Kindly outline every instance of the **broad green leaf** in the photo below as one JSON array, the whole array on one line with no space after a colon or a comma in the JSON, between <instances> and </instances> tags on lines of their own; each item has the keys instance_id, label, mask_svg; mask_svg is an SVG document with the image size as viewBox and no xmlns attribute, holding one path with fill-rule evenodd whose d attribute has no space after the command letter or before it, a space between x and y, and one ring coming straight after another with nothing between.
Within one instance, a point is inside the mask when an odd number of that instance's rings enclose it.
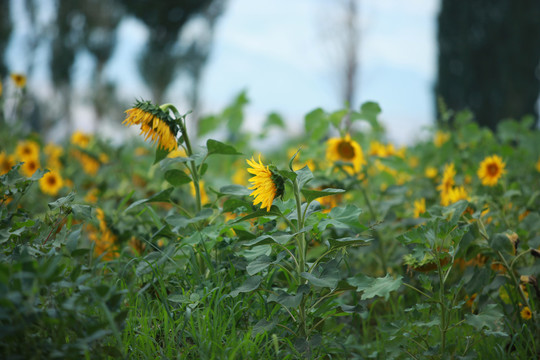
<instances>
[{"instance_id":1,"label":"broad green leaf","mask_svg":"<svg viewBox=\"0 0 540 360\"><path fill-rule=\"evenodd\" d=\"M229 155L242 155L242 153L239 153L233 146L225 144L216 140L210 139L208 139L206 145L206 146L208 150L208 155L216 154Z\"/></svg>"},{"instance_id":2,"label":"broad green leaf","mask_svg":"<svg viewBox=\"0 0 540 360\"><path fill-rule=\"evenodd\" d=\"M286 292L282 290L278 290L276 294L272 294L268 296L267 301L270 302L274 302L278 303L287 308L294 308L299 306L302 299L303 295L309 293L309 286L305 285L299 286L295 295L291 295Z\"/></svg>"},{"instance_id":3,"label":"broad green leaf","mask_svg":"<svg viewBox=\"0 0 540 360\"><path fill-rule=\"evenodd\" d=\"M272 235L265 234L258 237L244 244L244 246L250 246L270 244L275 243L283 245L287 244L294 236L293 234L281 233L277 233Z\"/></svg>"},{"instance_id":4,"label":"broad green leaf","mask_svg":"<svg viewBox=\"0 0 540 360\"><path fill-rule=\"evenodd\" d=\"M75 218L82 220L89 219L91 218L91 210L92 210L91 206L78 204L73 204L71 207Z\"/></svg>"},{"instance_id":5,"label":"broad green leaf","mask_svg":"<svg viewBox=\"0 0 540 360\"><path fill-rule=\"evenodd\" d=\"M262 281L262 277L258 276L252 276L247 279L241 286L232 291L231 290L230 297L235 297L239 295L237 294L244 293L245 293L253 291L257 289Z\"/></svg>"},{"instance_id":6,"label":"broad green leaf","mask_svg":"<svg viewBox=\"0 0 540 360\"><path fill-rule=\"evenodd\" d=\"M180 185L186 184L192 181L191 177L183 171L178 169L171 169L167 171L166 171L164 175L165 180L175 187L182 186Z\"/></svg>"},{"instance_id":7,"label":"broad green leaf","mask_svg":"<svg viewBox=\"0 0 540 360\"><path fill-rule=\"evenodd\" d=\"M342 121L345 117L349 111L350 110L344 109L343 110L339 110L334 112L329 115L329 119L336 129L340 129L340 125Z\"/></svg>"},{"instance_id":8,"label":"broad green leaf","mask_svg":"<svg viewBox=\"0 0 540 360\"><path fill-rule=\"evenodd\" d=\"M250 219L255 218L266 216L279 216L282 214L277 206L273 205L270 210L271 211L266 211L266 209L260 209L254 212L234 221L235 223Z\"/></svg>"},{"instance_id":9,"label":"broad green leaf","mask_svg":"<svg viewBox=\"0 0 540 360\"><path fill-rule=\"evenodd\" d=\"M220 188L219 193L224 195L243 196L248 196L253 192L246 187L241 185L233 184L231 185L227 185Z\"/></svg>"},{"instance_id":10,"label":"broad green leaf","mask_svg":"<svg viewBox=\"0 0 540 360\"><path fill-rule=\"evenodd\" d=\"M170 195L174 189L173 187L166 189L157 193L149 198L136 201L129 206L123 211L126 212L135 207L142 204L149 202L170 202Z\"/></svg>"},{"instance_id":11,"label":"broad green leaf","mask_svg":"<svg viewBox=\"0 0 540 360\"><path fill-rule=\"evenodd\" d=\"M158 146L156 150L155 157L153 164L155 164L166 158L170 151Z\"/></svg>"},{"instance_id":12,"label":"broad green leaf","mask_svg":"<svg viewBox=\"0 0 540 360\"><path fill-rule=\"evenodd\" d=\"M325 219L322 219L317 226L320 232L325 229L329 226L333 226L337 228L348 228L352 227L361 229L366 231L367 227L359 223L359 216L362 212L362 210L354 205L349 204L345 207L336 207L332 209Z\"/></svg>"},{"instance_id":13,"label":"broad green leaf","mask_svg":"<svg viewBox=\"0 0 540 360\"><path fill-rule=\"evenodd\" d=\"M170 215L165 218L165 222L174 227L176 229L172 230L182 229L186 227L191 224L196 223L202 220L209 218L213 213L213 209L206 208L201 210L197 215L192 218L190 218L177 214Z\"/></svg>"},{"instance_id":14,"label":"broad green leaf","mask_svg":"<svg viewBox=\"0 0 540 360\"><path fill-rule=\"evenodd\" d=\"M328 132L329 121L327 116L323 109L318 108L308 113L305 117L305 127L306 133L310 134L311 140L318 140L324 136Z\"/></svg>"},{"instance_id":15,"label":"broad green leaf","mask_svg":"<svg viewBox=\"0 0 540 360\"><path fill-rule=\"evenodd\" d=\"M274 126L279 128L284 129L286 128L285 123L280 115L274 112L273 112L268 115L268 116L263 126L263 129L267 129Z\"/></svg>"},{"instance_id":16,"label":"broad green leaf","mask_svg":"<svg viewBox=\"0 0 540 360\"><path fill-rule=\"evenodd\" d=\"M363 291L361 299L363 300L375 297L376 296L383 296L388 300L389 293L398 289L402 284L402 276L399 276L395 279L388 274L383 278L372 278L363 274L359 274L354 277L347 279L349 284L356 287L358 292Z\"/></svg>"},{"instance_id":17,"label":"broad green leaf","mask_svg":"<svg viewBox=\"0 0 540 360\"><path fill-rule=\"evenodd\" d=\"M304 166L304 167L300 169L295 171L298 177L297 178L299 188L301 189L310 181L314 178L314 177L311 171L308 166Z\"/></svg>"},{"instance_id":18,"label":"broad green leaf","mask_svg":"<svg viewBox=\"0 0 540 360\"><path fill-rule=\"evenodd\" d=\"M346 237L344 238L334 239L330 239L328 240L330 244L330 249L335 249L343 247L354 246L366 246L370 245L369 243L374 239L370 238L358 238Z\"/></svg>"},{"instance_id":19,"label":"broad green leaf","mask_svg":"<svg viewBox=\"0 0 540 360\"><path fill-rule=\"evenodd\" d=\"M465 322L470 325L474 327L476 330L480 331L485 328L492 331L498 329L498 325L497 324L503 316L502 312L499 308L497 304L490 304L477 315L471 314L467 314L466 317Z\"/></svg>"},{"instance_id":20,"label":"broad green leaf","mask_svg":"<svg viewBox=\"0 0 540 360\"><path fill-rule=\"evenodd\" d=\"M254 261L250 262L246 268L247 273L251 276L265 269L270 265L272 264L272 260L269 256L265 255L262 255L255 259Z\"/></svg>"},{"instance_id":21,"label":"broad green leaf","mask_svg":"<svg viewBox=\"0 0 540 360\"><path fill-rule=\"evenodd\" d=\"M75 198L75 194L74 192L70 192L67 196L60 198L53 202L49 203L48 204L49 208L52 210L59 208L68 204L71 204Z\"/></svg>"},{"instance_id":22,"label":"broad green leaf","mask_svg":"<svg viewBox=\"0 0 540 360\"><path fill-rule=\"evenodd\" d=\"M318 198L328 196L346 192L342 189L327 188L322 190L302 189L301 191L305 198L307 202L310 202Z\"/></svg>"},{"instance_id":23,"label":"broad green leaf","mask_svg":"<svg viewBox=\"0 0 540 360\"><path fill-rule=\"evenodd\" d=\"M317 287L324 287L328 288L333 289L337 286L339 279L339 272L336 267L337 274L331 274L321 275L321 277L318 277L313 274L305 272L301 273L302 277L307 280L313 285Z\"/></svg>"},{"instance_id":24,"label":"broad green leaf","mask_svg":"<svg viewBox=\"0 0 540 360\"><path fill-rule=\"evenodd\" d=\"M502 233L503 234L496 234L490 238L489 242L492 249L496 251L506 252L510 254L514 254L514 247L508 236L506 234Z\"/></svg>"},{"instance_id":25,"label":"broad green leaf","mask_svg":"<svg viewBox=\"0 0 540 360\"><path fill-rule=\"evenodd\" d=\"M277 317L274 317L271 323L265 319L262 319L257 322L253 327L252 333L254 336L263 333L272 331L278 322Z\"/></svg>"},{"instance_id":26,"label":"broad green leaf","mask_svg":"<svg viewBox=\"0 0 540 360\"><path fill-rule=\"evenodd\" d=\"M207 116L202 118L201 118L198 125L198 136L201 136L207 134L216 129L217 129L220 123L221 118L216 116Z\"/></svg>"}]
</instances>

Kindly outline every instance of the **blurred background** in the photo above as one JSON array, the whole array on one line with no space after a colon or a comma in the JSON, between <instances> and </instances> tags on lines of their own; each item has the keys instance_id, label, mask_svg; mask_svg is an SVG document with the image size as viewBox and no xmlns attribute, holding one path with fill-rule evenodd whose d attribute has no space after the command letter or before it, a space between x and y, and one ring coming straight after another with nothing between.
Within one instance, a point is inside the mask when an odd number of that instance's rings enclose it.
<instances>
[{"instance_id":1,"label":"blurred background","mask_svg":"<svg viewBox=\"0 0 540 360\"><path fill-rule=\"evenodd\" d=\"M76 130L99 133L120 142L127 132L120 129L124 111L137 99L149 99L156 103L172 102L186 112L193 111L193 120L220 111L230 103L245 104L244 125L250 130L258 131L270 112L279 112L291 135L303 131L303 115L318 107L331 111L349 107L356 110L364 101L377 101L383 110L381 118L390 140L401 144L410 143L422 135L422 129L450 119L439 119L437 108L442 105L455 110L470 109L480 124L494 129L501 119L531 117L536 128L538 113L540 42L540 2L531 0L515 1L463 0L276 0L272 1L250 0L1 0L0 5L0 69L7 121L13 105L22 99L23 119L30 119L26 126L56 141ZM9 79L13 73L25 75L28 81L22 90Z\"/></svg>"}]
</instances>

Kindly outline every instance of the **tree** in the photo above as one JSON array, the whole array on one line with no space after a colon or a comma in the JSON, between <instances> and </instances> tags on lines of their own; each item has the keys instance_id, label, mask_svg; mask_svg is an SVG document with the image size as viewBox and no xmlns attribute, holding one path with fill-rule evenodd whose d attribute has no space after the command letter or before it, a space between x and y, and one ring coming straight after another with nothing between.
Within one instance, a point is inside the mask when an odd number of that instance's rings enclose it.
<instances>
[{"instance_id":1,"label":"tree","mask_svg":"<svg viewBox=\"0 0 540 360\"><path fill-rule=\"evenodd\" d=\"M468 0L464 1L442 0L438 23L438 41L439 45L438 64L438 79L435 90L437 98L441 98L449 108L456 110L468 108L474 113L476 120L480 125L495 129L498 122L506 118L519 118L528 114L538 115L536 106L540 92L539 72L540 50L540 2L533 0L514 1L510 0Z\"/></svg>"}]
</instances>

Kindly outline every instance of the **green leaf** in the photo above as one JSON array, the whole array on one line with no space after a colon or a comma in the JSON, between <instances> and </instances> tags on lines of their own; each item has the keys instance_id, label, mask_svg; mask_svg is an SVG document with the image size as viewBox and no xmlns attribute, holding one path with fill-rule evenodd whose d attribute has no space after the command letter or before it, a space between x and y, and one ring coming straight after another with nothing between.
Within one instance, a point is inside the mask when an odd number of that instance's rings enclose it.
<instances>
[{"instance_id":1,"label":"green leaf","mask_svg":"<svg viewBox=\"0 0 540 360\"><path fill-rule=\"evenodd\" d=\"M257 245L263 245L275 243L282 245L287 244L294 236L294 234L282 233L275 233L277 234L270 235L266 234L249 241L242 245L249 247Z\"/></svg>"},{"instance_id":2,"label":"green leaf","mask_svg":"<svg viewBox=\"0 0 540 360\"><path fill-rule=\"evenodd\" d=\"M234 223L255 218L266 216L278 216L282 215L278 207L274 205L273 204L270 210L271 211L266 211L266 209L260 209L254 212L234 221Z\"/></svg>"},{"instance_id":3,"label":"green leaf","mask_svg":"<svg viewBox=\"0 0 540 360\"><path fill-rule=\"evenodd\" d=\"M241 185L234 184L232 185L227 185L220 188L219 193L224 195L241 196L248 196L253 192L246 187Z\"/></svg>"},{"instance_id":4,"label":"green leaf","mask_svg":"<svg viewBox=\"0 0 540 360\"><path fill-rule=\"evenodd\" d=\"M378 116L382 111L380 107L377 103L373 102L366 102L361 105L360 112L351 114L351 121L361 120L365 120L376 130L381 130L381 127L377 119Z\"/></svg>"},{"instance_id":5,"label":"green leaf","mask_svg":"<svg viewBox=\"0 0 540 360\"><path fill-rule=\"evenodd\" d=\"M254 336L264 333L272 331L278 322L277 317L274 317L272 321L273 322L270 322L264 319L259 320L253 327L252 334Z\"/></svg>"},{"instance_id":6,"label":"green leaf","mask_svg":"<svg viewBox=\"0 0 540 360\"><path fill-rule=\"evenodd\" d=\"M290 171L294 171L293 168L293 164L294 160L297 156L299 153L301 149L302 148L299 148L290 159L289 162L289 167ZM292 179L293 181L295 180L293 179Z\"/></svg>"},{"instance_id":7,"label":"green leaf","mask_svg":"<svg viewBox=\"0 0 540 360\"><path fill-rule=\"evenodd\" d=\"M344 110L339 110L334 112L330 114L329 119L336 129L340 129L340 125L342 121L345 117L347 115L348 111L347 109L342 109Z\"/></svg>"},{"instance_id":8,"label":"green leaf","mask_svg":"<svg viewBox=\"0 0 540 360\"><path fill-rule=\"evenodd\" d=\"M349 284L356 287L358 292L363 291L362 295L361 300L365 300L377 296L384 296L387 301L389 293L396 290L401 286L402 282L402 276L399 276L395 279L388 274L383 278L372 278L363 274L359 274L354 277L347 279Z\"/></svg>"},{"instance_id":9,"label":"green leaf","mask_svg":"<svg viewBox=\"0 0 540 360\"><path fill-rule=\"evenodd\" d=\"M169 150L167 150L158 146L156 150L155 157L153 164L155 164L166 158L169 153Z\"/></svg>"},{"instance_id":10,"label":"green leaf","mask_svg":"<svg viewBox=\"0 0 540 360\"><path fill-rule=\"evenodd\" d=\"M304 272L300 274L304 279L308 280L311 284L317 287L324 287L328 288L333 289L337 286L339 279L336 275L336 274L325 276L318 277L310 273ZM339 276L339 272L336 268L337 274Z\"/></svg>"},{"instance_id":11,"label":"green leaf","mask_svg":"<svg viewBox=\"0 0 540 360\"><path fill-rule=\"evenodd\" d=\"M480 331L485 328L492 331L498 329L498 325L497 324L503 315L497 304L490 304L477 315L471 314L467 314L466 317L465 322L470 325L474 327L476 330Z\"/></svg>"},{"instance_id":12,"label":"green leaf","mask_svg":"<svg viewBox=\"0 0 540 360\"><path fill-rule=\"evenodd\" d=\"M514 252L514 247L512 243L507 235L503 233L499 233L501 234L495 234L494 236L490 238L489 242L492 249L496 251L507 252L505 253L513 254Z\"/></svg>"},{"instance_id":13,"label":"green leaf","mask_svg":"<svg viewBox=\"0 0 540 360\"><path fill-rule=\"evenodd\" d=\"M268 296L267 301L270 302L274 302L278 303L287 308L294 308L299 306L301 302L303 295L309 293L309 286L304 285L299 286L295 295L291 295L286 292L282 290L278 290L276 294L272 294Z\"/></svg>"},{"instance_id":14,"label":"green leaf","mask_svg":"<svg viewBox=\"0 0 540 360\"><path fill-rule=\"evenodd\" d=\"M219 126L220 122L220 117L214 116L207 116L202 118L201 118L198 125L198 135L199 137L208 133L215 130Z\"/></svg>"},{"instance_id":15,"label":"green leaf","mask_svg":"<svg viewBox=\"0 0 540 360\"><path fill-rule=\"evenodd\" d=\"M302 189L301 191L305 198L308 203L318 198L322 197L329 196L345 192L345 190L341 189L329 188L327 188L322 190Z\"/></svg>"},{"instance_id":16,"label":"green leaf","mask_svg":"<svg viewBox=\"0 0 540 360\"><path fill-rule=\"evenodd\" d=\"M123 211L126 212L135 207L142 204L149 202L170 202L170 195L174 189L173 187L166 189L157 193L149 198L136 201L129 206Z\"/></svg>"},{"instance_id":17,"label":"green leaf","mask_svg":"<svg viewBox=\"0 0 540 360\"><path fill-rule=\"evenodd\" d=\"M48 204L49 208L52 210L59 208L68 204L71 204L75 198L75 194L74 192L70 192L67 196L60 198L53 202L49 203Z\"/></svg>"},{"instance_id":18,"label":"green leaf","mask_svg":"<svg viewBox=\"0 0 540 360\"><path fill-rule=\"evenodd\" d=\"M344 238L334 239L330 239L328 240L330 244L330 249L335 249L343 247L356 246L366 246L370 245L369 243L374 239L370 238L358 238L346 237Z\"/></svg>"},{"instance_id":19,"label":"green leaf","mask_svg":"<svg viewBox=\"0 0 540 360\"><path fill-rule=\"evenodd\" d=\"M227 127L230 132L234 134L238 133L242 125L243 120L244 116L243 111L244 106L249 102L246 92L242 90L242 92L238 94L233 103L225 109L222 115L227 123Z\"/></svg>"},{"instance_id":20,"label":"green leaf","mask_svg":"<svg viewBox=\"0 0 540 360\"><path fill-rule=\"evenodd\" d=\"M209 208L203 208L197 215L192 218L190 218L177 214L170 215L165 218L165 222L174 227L173 231L184 228L191 224L193 224L206 219L213 215L213 210Z\"/></svg>"},{"instance_id":21,"label":"green leaf","mask_svg":"<svg viewBox=\"0 0 540 360\"><path fill-rule=\"evenodd\" d=\"M314 177L311 171L308 166L304 166L304 167L294 172L297 174L297 179L299 188L301 189L310 181L314 178Z\"/></svg>"},{"instance_id":22,"label":"green leaf","mask_svg":"<svg viewBox=\"0 0 540 360\"><path fill-rule=\"evenodd\" d=\"M71 208L75 217L76 218L80 220L90 219L91 217L91 210L92 210L91 206L78 204L74 204Z\"/></svg>"},{"instance_id":23,"label":"green leaf","mask_svg":"<svg viewBox=\"0 0 540 360\"><path fill-rule=\"evenodd\" d=\"M253 261L249 263L247 267L246 268L247 273L251 276L265 269L270 265L272 264L272 260L269 256L265 255L261 255Z\"/></svg>"},{"instance_id":24,"label":"green leaf","mask_svg":"<svg viewBox=\"0 0 540 360\"><path fill-rule=\"evenodd\" d=\"M327 116L323 109L318 108L308 113L305 117L305 129L307 134L310 134L311 140L318 140L323 137L327 133L328 129L329 121Z\"/></svg>"},{"instance_id":25,"label":"green leaf","mask_svg":"<svg viewBox=\"0 0 540 360\"><path fill-rule=\"evenodd\" d=\"M232 297L236 297L240 293L245 293L253 291L257 289L262 281L262 277L260 276L252 276L247 279L241 286L232 291L231 290L230 296Z\"/></svg>"},{"instance_id":26,"label":"green leaf","mask_svg":"<svg viewBox=\"0 0 540 360\"><path fill-rule=\"evenodd\" d=\"M186 184L192 181L191 177L183 171L178 169L172 169L165 172L164 177L167 182L176 187Z\"/></svg>"},{"instance_id":27,"label":"green leaf","mask_svg":"<svg viewBox=\"0 0 540 360\"><path fill-rule=\"evenodd\" d=\"M208 151L208 155L216 154L229 155L242 155L242 153L239 153L233 146L225 144L216 140L210 139L208 139L206 144Z\"/></svg>"},{"instance_id":28,"label":"green leaf","mask_svg":"<svg viewBox=\"0 0 540 360\"><path fill-rule=\"evenodd\" d=\"M362 212L362 210L354 205L349 204L345 208L341 207L336 207L331 210L328 214L326 219L322 219L317 226L320 232L325 229L329 226L333 226L337 228L348 228L352 227L361 229L362 230L367 230L367 227L359 223L359 216Z\"/></svg>"}]
</instances>

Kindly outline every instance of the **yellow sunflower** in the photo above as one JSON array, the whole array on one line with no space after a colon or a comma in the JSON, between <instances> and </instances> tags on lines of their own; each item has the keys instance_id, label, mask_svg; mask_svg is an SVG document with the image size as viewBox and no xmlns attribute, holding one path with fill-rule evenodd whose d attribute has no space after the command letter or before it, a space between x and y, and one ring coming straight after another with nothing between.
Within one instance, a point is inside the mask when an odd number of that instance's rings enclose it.
<instances>
[{"instance_id":1,"label":"yellow sunflower","mask_svg":"<svg viewBox=\"0 0 540 360\"><path fill-rule=\"evenodd\" d=\"M21 172L27 177L31 177L40 166L40 164L38 158L29 158L24 160L24 164L21 167Z\"/></svg>"},{"instance_id":2,"label":"yellow sunflower","mask_svg":"<svg viewBox=\"0 0 540 360\"><path fill-rule=\"evenodd\" d=\"M432 179L436 178L436 177L438 173L437 169L434 167L430 167L432 166L425 168L425 176L428 178Z\"/></svg>"},{"instance_id":3,"label":"yellow sunflower","mask_svg":"<svg viewBox=\"0 0 540 360\"><path fill-rule=\"evenodd\" d=\"M502 159L502 158L497 155L493 155L485 158L480 164L477 174L481 181L482 181L482 185L491 186L495 186L498 182L498 181L505 172L505 164Z\"/></svg>"},{"instance_id":4,"label":"yellow sunflower","mask_svg":"<svg viewBox=\"0 0 540 360\"><path fill-rule=\"evenodd\" d=\"M4 174L8 173L15 164L14 156L12 155L8 155L3 151L1 152L0 153L0 175L4 175Z\"/></svg>"},{"instance_id":5,"label":"yellow sunflower","mask_svg":"<svg viewBox=\"0 0 540 360\"><path fill-rule=\"evenodd\" d=\"M13 73L10 75L12 80L16 86L16 87L21 88L25 87L27 79L25 75L18 73Z\"/></svg>"},{"instance_id":6,"label":"yellow sunflower","mask_svg":"<svg viewBox=\"0 0 540 360\"><path fill-rule=\"evenodd\" d=\"M535 165L536 170L539 172L540 172L540 158L539 158Z\"/></svg>"},{"instance_id":7,"label":"yellow sunflower","mask_svg":"<svg viewBox=\"0 0 540 360\"><path fill-rule=\"evenodd\" d=\"M94 157L84 152L74 149L71 151L71 155L78 160L83 169L84 172L89 175L96 175L100 167L100 162Z\"/></svg>"},{"instance_id":8,"label":"yellow sunflower","mask_svg":"<svg viewBox=\"0 0 540 360\"><path fill-rule=\"evenodd\" d=\"M439 148L440 147L450 139L450 135L449 133L438 130L435 134L433 142L434 142L435 146Z\"/></svg>"},{"instance_id":9,"label":"yellow sunflower","mask_svg":"<svg viewBox=\"0 0 540 360\"><path fill-rule=\"evenodd\" d=\"M16 148L15 152L17 159L21 160L30 159L37 159L39 156L39 145L37 142L30 140L23 141L19 141Z\"/></svg>"},{"instance_id":10,"label":"yellow sunflower","mask_svg":"<svg viewBox=\"0 0 540 360\"><path fill-rule=\"evenodd\" d=\"M527 306L525 306L521 311L520 313L521 317L525 320L530 320L532 317L532 313L529 307Z\"/></svg>"},{"instance_id":11,"label":"yellow sunflower","mask_svg":"<svg viewBox=\"0 0 540 360\"><path fill-rule=\"evenodd\" d=\"M454 178L456 174L455 168L453 163L449 163L451 164L446 164L443 172L443 176L440 185L436 188L442 193L446 193L454 186L455 182Z\"/></svg>"},{"instance_id":12,"label":"yellow sunflower","mask_svg":"<svg viewBox=\"0 0 540 360\"><path fill-rule=\"evenodd\" d=\"M0 98L2 96L3 90L2 82L0 80Z\"/></svg>"},{"instance_id":13,"label":"yellow sunflower","mask_svg":"<svg viewBox=\"0 0 540 360\"><path fill-rule=\"evenodd\" d=\"M43 176L39 181L39 186L41 191L46 194L53 196L57 195L59 191L63 186L63 180L61 176L58 172L54 171L50 171Z\"/></svg>"},{"instance_id":14,"label":"yellow sunflower","mask_svg":"<svg viewBox=\"0 0 540 360\"><path fill-rule=\"evenodd\" d=\"M102 234L98 234L98 231L91 225L88 226L90 240L95 241L94 254L96 257L103 255L102 259L107 261L119 256L118 255L118 247L116 244L117 237L113 233L108 227L106 221L104 211L100 208L96 208L96 216L99 222L99 230Z\"/></svg>"},{"instance_id":15,"label":"yellow sunflower","mask_svg":"<svg viewBox=\"0 0 540 360\"><path fill-rule=\"evenodd\" d=\"M248 180L253 184L249 189L254 191L249 195L254 197L254 205L261 203L261 208L265 208L269 211L276 196L282 195L284 188L284 181L280 175L270 170L268 166L263 165L259 156L258 163L252 158L251 160L247 159L246 161L250 167L246 170L254 176Z\"/></svg>"},{"instance_id":16,"label":"yellow sunflower","mask_svg":"<svg viewBox=\"0 0 540 360\"><path fill-rule=\"evenodd\" d=\"M158 146L169 151L178 149L176 134L179 132L178 125L174 124L173 120L167 113L157 106L148 101L138 101L133 108L126 110L127 117L122 123L127 126L136 125L140 125L141 132L140 135L145 135L145 140L151 139L152 143L158 143Z\"/></svg>"},{"instance_id":17,"label":"yellow sunflower","mask_svg":"<svg viewBox=\"0 0 540 360\"><path fill-rule=\"evenodd\" d=\"M413 206L414 204L414 216L415 218L419 218L421 214L425 213L426 211L426 207L425 200L424 198L420 198L422 199L415 200Z\"/></svg>"},{"instance_id":18,"label":"yellow sunflower","mask_svg":"<svg viewBox=\"0 0 540 360\"><path fill-rule=\"evenodd\" d=\"M470 201L470 198L466 190L463 186L456 186L449 190L448 194L448 198L449 204L452 204L457 202L461 200L466 200Z\"/></svg>"},{"instance_id":19,"label":"yellow sunflower","mask_svg":"<svg viewBox=\"0 0 540 360\"><path fill-rule=\"evenodd\" d=\"M330 161L334 162L339 161L350 163L354 166L347 166L343 168L350 173L359 172L364 164L366 163L364 157L362 149L358 143L350 138L349 133L343 138L330 138L327 142L327 147L326 158Z\"/></svg>"},{"instance_id":20,"label":"yellow sunflower","mask_svg":"<svg viewBox=\"0 0 540 360\"><path fill-rule=\"evenodd\" d=\"M80 131L75 131L72 135L70 141L71 139L71 144L72 144L84 149L84 148L88 147L88 145L91 139L91 135L89 134L84 133Z\"/></svg>"}]
</instances>

